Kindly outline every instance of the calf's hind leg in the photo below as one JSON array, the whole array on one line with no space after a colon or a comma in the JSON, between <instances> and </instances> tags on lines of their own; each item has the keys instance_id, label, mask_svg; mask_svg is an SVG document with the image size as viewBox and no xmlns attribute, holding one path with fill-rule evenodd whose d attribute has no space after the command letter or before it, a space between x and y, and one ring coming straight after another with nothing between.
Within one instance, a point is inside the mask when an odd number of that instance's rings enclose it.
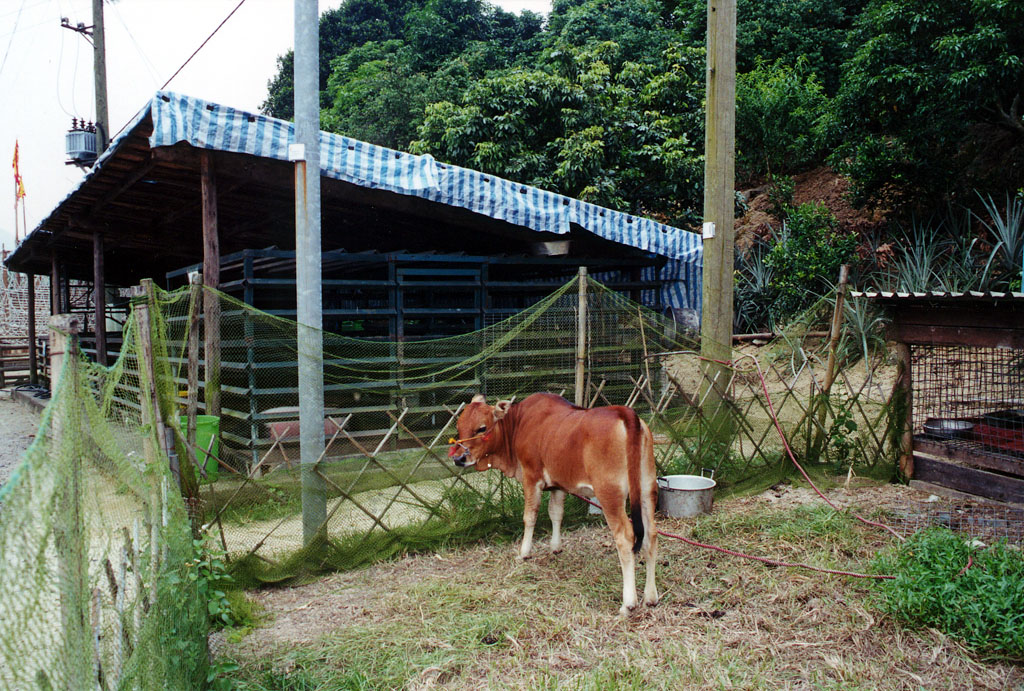
<instances>
[{"instance_id":1,"label":"calf's hind leg","mask_svg":"<svg viewBox=\"0 0 1024 691\"><path fill-rule=\"evenodd\" d=\"M612 532L621 567L623 583L622 594L623 603L620 609L620 615L627 616L637 605L637 598L635 578L635 559L633 551L634 534L631 523L625 511L625 499L620 491L596 493L603 511L605 519Z\"/></svg>"}]
</instances>

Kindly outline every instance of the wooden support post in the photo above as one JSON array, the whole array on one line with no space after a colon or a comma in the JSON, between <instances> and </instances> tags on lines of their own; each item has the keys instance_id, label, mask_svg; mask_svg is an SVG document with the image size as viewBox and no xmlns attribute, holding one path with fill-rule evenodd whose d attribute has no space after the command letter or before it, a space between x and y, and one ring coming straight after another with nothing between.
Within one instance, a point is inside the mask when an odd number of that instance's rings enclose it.
<instances>
[{"instance_id":1,"label":"wooden support post","mask_svg":"<svg viewBox=\"0 0 1024 691\"><path fill-rule=\"evenodd\" d=\"M844 264L840 269L839 282L837 288L836 302L833 315L830 332L830 340L826 374L824 385L824 394L828 396L835 377L835 371L837 363L837 348L841 333L845 297L848 285L849 273L849 266Z\"/></svg>"},{"instance_id":2,"label":"wooden support post","mask_svg":"<svg viewBox=\"0 0 1024 691\"><path fill-rule=\"evenodd\" d=\"M703 266L703 296L701 326L701 354L704 358L706 402L714 407L726 392L712 382L728 380L728 370L721 362L731 361L733 317L734 246L735 80L736 0L708 0L706 99L707 106L706 119Z\"/></svg>"},{"instance_id":3,"label":"wooden support post","mask_svg":"<svg viewBox=\"0 0 1024 691\"><path fill-rule=\"evenodd\" d=\"M896 344L896 350L898 373L895 385L896 390L892 399L901 417L902 431L900 442L899 470L904 479L909 481L914 475L913 440L913 405L911 356L910 345L901 342Z\"/></svg>"},{"instance_id":4,"label":"wooden support post","mask_svg":"<svg viewBox=\"0 0 1024 691\"><path fill-rule=\"evenodd\" d=\"M575 381L575 394L574 401L575 405L583 407L586 403L584 395L585 389L585 370L587 323L587 289L588 279L586 266L580 266L578 273L578 313Z\"/></svg>"},{"instance_id":5,"label":"wooden support post","mask_svg":"<svg viewBox=\"0 0 1024 691\"><path fill-rule=\"evenodd\" d=\"M34 386L37 386L39 382L36 346L36 312L35 289L35 278L34 274L26 274L27 281L28 299L28 342L29 372L29 383Z\"/></svg>"},{"instance_id":6,"label":"wooden support post","mask_svg":"<svg viewBox=\"0 0 1024 691\"><path fill-rule=\"evenodd\" d=\"M100 231L95 231L93 237L93 260L94 306L96 363L106 366L108 362L107 353L106 320L105 302L106 298L104 256L104 237Z\"/></svg>"},{"instance_id":7,"label":"wooden support post","mask_svg":"<svg viewBox=\"0 0 1024 691\"><path fill-rule=\"evenodd\" d=\"M61 313L60 266L57 254L54 252L51 256L50 298L50 313L52 317ZM51 369L51 377L56 378L57 376Z\"/></svg>"},{"instance_id":8,"label":"wooden support post","mask_svg":"<svg viewBox=\"0 0 1024 691\"><path fill-rule=\"evenodd\" d=\"M830 391L835 379L835 372L837 364L837 349L841 333L845 295L848 283L849 273L849 266L844 264L840 269L839 280L830 331L829 349L825 377L819 398L816 402L812 390L808 418L810 423L816 410L818 425L813 434L814 441L808 457L813 460L820 460L824 445L826 417L829 406Z\"/></svg>"},{"instance_id":9,"label":"wooden support post","mask_svg":"<svg viewBox=\"0 0 1024 691\"><path fill-rule=\"evenodd\" d=\"M216 186L211 153L204 149L200 154L201 166L203 254L203 284L209 288L215 289L219 287L220 259ZM205 361L205 410L207 414L219 417L221 412L220 367L221 336L220 329L221 314L219 299L216 294L210 291L204 291Z\"/></svg>"}]
</instances>

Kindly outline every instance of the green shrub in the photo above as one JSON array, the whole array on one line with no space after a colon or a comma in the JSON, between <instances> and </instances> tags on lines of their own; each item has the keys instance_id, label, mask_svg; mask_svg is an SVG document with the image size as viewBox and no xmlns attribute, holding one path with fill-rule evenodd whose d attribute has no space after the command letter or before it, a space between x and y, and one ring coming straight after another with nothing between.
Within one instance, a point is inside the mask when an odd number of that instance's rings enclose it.
<instances>
[{"instance_id":1,"label":"green shrub","mask_svg":"<svg viewBox=\"0 0 1024 691\"><path fill-rule=\"evenodd\" d=\"M960 639L979 652L1007 656L1019 659L1024 658L1024 559L1019 551L1001 543L982 549L971 547L964 538L945 528L933 528L915 534L906 543L876 559L874 566L877 571L894 575L896 579L879 582L886 610L909 625L934 627ZM964 570L969 556L974 560L971 568Z\"/></svg>"},{"instance_id":2,"label":"green shrub","mask_svg":"<svg viewBox=\"0 0 1024 691\"><path fill-rule=\"evenodd\" d=\"M193 540L194 556L188 564L187 579L197 584L199 597L206 601L211 627L218 628L234 625L237 621L232 611L232 604L227 593L234 585L234 580L228 572L226 554L211 536L207 535L203 540Z\"/></svg>"},{"instance_id":3,"label":"green shrub","mask_svg":"<svg viewBox=\"0 0 1024 691\"><path fill-rule=\"evenodd\" d=\"M855 232L841 230L835 218L822 203L804 203L788 211L788 218L764 262L773 271L772 286L778 295L773 310L776 322L783 322L812 305L819 297L829 291L838 274L840 266L853 258L858 243Z\"/></svg>"}]
</instances>

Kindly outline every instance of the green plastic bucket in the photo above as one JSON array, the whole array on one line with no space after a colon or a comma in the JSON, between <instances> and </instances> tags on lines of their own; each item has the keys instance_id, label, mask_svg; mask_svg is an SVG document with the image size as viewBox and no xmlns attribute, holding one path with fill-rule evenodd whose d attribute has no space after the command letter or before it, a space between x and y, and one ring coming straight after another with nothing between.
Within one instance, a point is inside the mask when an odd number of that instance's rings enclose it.
<instances>
[{"instance_id":1,"label":"green plastic bucket","mask_svg":"<svg viewBox=\"0 0 1024 691\"><path fill-rule=\"evenodd\" d=\"M206 471L206 478L200 473L198 479L202 484L216 481L218 477L219 437L219 417L208 415L196 415L196 458ZM180 423L183 430L187 429L188 416L181 416ZM205 451L209 448L210 452L209 457ZM210 448L211 439L214 440Z\"/></svg>"}]
</instances>

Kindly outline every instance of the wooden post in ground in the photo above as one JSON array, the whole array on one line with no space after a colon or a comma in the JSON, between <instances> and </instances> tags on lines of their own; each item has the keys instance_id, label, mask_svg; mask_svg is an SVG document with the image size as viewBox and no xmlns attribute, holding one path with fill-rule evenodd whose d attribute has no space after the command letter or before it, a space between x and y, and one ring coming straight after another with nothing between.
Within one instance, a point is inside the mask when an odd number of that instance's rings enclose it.
<instances>
[{"instance_id":1,"label":"wooden post in ground","mask_svg":"<svg viewBox=\"0 0 1024 691\"><path fill-rule=\"evenodd\" d=\"M849 277L849 266L844 264L840 269L839 280L830 331L829 349L825 377L820 396L816 404L813 395L810 404L810 410L816 410L818 423L814 438L813 448L809 453L809 458L819 460L824 446L825 428L826 417L829 405L830 391L835 379L835 372L837 364L837 349L841 334L845 296ZM808 416L813 419L813 414Z\"/></svg>"},{"instance_id":2,"label":"wooden post in ground","mask_svg":"<svg viewBox=\"0 0 1024 691\"><path fill-rule=\"evenodd\" d=\"M143 427L151 426L153 434L145 436L147 462L154 463L158 461L161 452L167 456L170 463L172 473L180 485L181 473L173 442L165 425L161 408L150 316L152 288L152 279L144 279L139 287L133 288L133 297L139 298L133 303L133 312L137 331L140 395L141 418ZM152 444L155 436L156 447Z\"/></svg>"},{"instance_id":3,"label":"wooden post in ground","mask_svg":"<svg viewBox=\"0 0 1024 691\"><path fill-rule=\"evenodd\" d=\"M219 288L220 258L216 186L211 153L204 149L200 154L201 168L202 224L204 255L203 264L203 284L209 288L215 289ZM211 291L204 291L205 375L205 410L207 414L219 417L221 412L220 367L221 335L220 331L221 313L219 299L217 295Z\"/></svg>"},{"instance_id":4,"label":"wooden post in ground","mask_svg":"<svg viewBox=\"0 0 1024 691\"><path fill-rule=\"evenodd\" d=\"M29 383L34 386L37 386L39 382L36 346L36 321L35 278L34 274L26 274L28 294L28 333Z\"/></svg>"},{"instance_id":5,"label":"wooden post in ground","mask_svg":"<svg viewBox=\"0 0 1024 691\"><path fill-rule=\"evenodd\" d=\"M899 341L896 345L896 350L898 369L898 377L895 385L896 389L892 404L898 406L897 410L901 413L902 434L900 436L900 454L898 464L900 473L904 479L908 481L913 478L914 470L913 445L913 407L911 355L910 345Z\"/></svg>"},{"instance_id":6,"label":"wooden post in ground","mask_svg":"<svg viewBox=\"0 0 1024 691\"><path fill-rule=\"evenodd\" d=\"M578 273L578 309L577 332L576 364L575 371L575 391L574 404L585 408L586 402L584 397L585 385L585 370L587 323L587 289L588 279L586 266L580 266Z\"/></svg>"},{"instance_id":7,"label":"wooden post in ground","mask_svg":"<svg viewBox=\"0 0 1024 691\"><path fill-rule=\"evenodd\" d=\"M724 442L731 434L732 425L727 424L728 412L722 402L727 393L726 385L730 377L729 366L721 363L731 362L733 317L734 248L735 86L736 0L709 0L707 18L706 131L705 154L701 340L702 367L704 375L700 399L705 401L707 419L714 421L710 433Z\"/></svg>"},{"instance_id":8,"label":"wooden post in ground","mask_svg":"<svg viewBox=\"0 0 1024 691\"><path fill-rule=\"evenodd\" d=\"M93 234L94 304L96 362L104 366L108 365L107 351L105 297L104 237L101 232L97 230Z\"/></svg>"},{"instance_id":9,"label":"wooden post in ground","mask_svg":"<svg viewBox=\"0 0 1024 691\"><path fill-rule=\"evenodd\" d=\"M60 475L54 515L53 538L57 558L62 630L62 651L58 657L67 688L88 688L92 685L90 660L92 651L89 610L88 551L83 530L85 521L82 511L82 481L81 454L76 452L76 446L81 444L78 414L79 406L75 400L77 380L77 339L82 325L76 315L60 314L50 318L52 398L49 405L53 407L50 435L50 461L58 466Z\"/></svg>"}]
</instances>

